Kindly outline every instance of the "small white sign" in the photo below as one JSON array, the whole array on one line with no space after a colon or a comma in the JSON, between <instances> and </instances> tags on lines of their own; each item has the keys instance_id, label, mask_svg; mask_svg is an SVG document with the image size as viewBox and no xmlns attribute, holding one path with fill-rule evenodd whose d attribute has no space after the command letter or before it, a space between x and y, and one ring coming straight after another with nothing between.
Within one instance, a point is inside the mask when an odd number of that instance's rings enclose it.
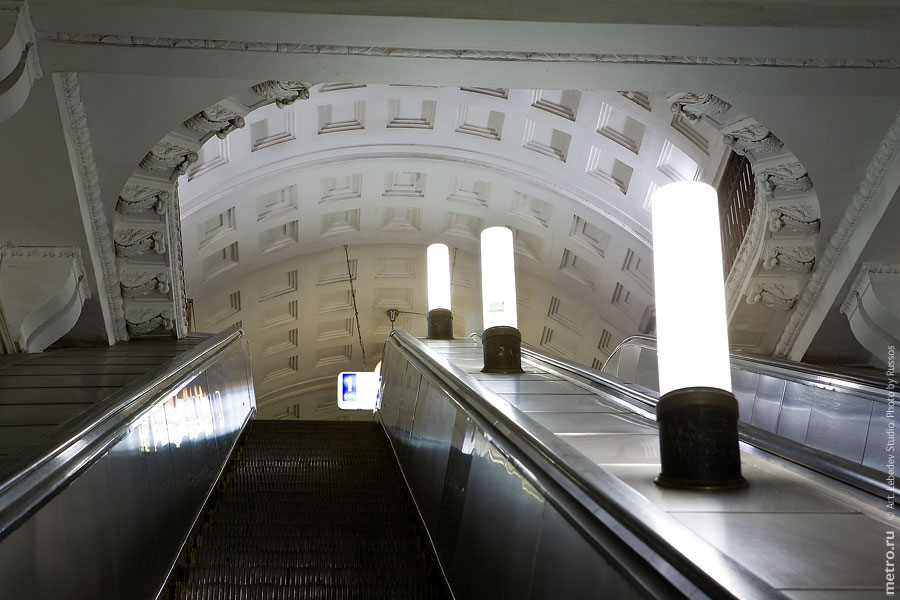
<instances>
[{"instance_id":1,"label":"small white sign","mask_svg":"<svg viewBox=\"0 0 900 600\"><path fill-rule=\"evenodd\" d=\"M381 379L380 374L376 372L343 372L338 375L337 388L337 400L338 408L342 410L375 410L379 403Z\"/></svg>"}]
</instances>

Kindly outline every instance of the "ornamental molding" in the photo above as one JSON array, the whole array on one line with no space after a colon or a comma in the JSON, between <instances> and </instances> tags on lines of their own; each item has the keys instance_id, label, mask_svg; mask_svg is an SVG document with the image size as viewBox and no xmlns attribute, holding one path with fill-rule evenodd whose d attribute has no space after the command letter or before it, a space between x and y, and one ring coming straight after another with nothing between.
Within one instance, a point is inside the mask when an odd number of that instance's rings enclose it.
<instances>
[{"instance_id":1,"label":"ornamental molding","mask_svg":"<svg viewBox=\"0 0 900 600\"><path fill-rule=\"evenodd\" d=\"M783 143L767 128L754 119L746 117L721 128L723 142L739 155L752 154L768 154L780 151L783 147Z\"/></svg>"},{"instance_id":2,"label":"ornamental molding","mask_svg":"<svg viewBox=\"0 0 900 600\"><path fill-rule=\"evenodd\" d=\"M780 269L789 272L803 274L811 272L815 264L816 251L814 247L809 245L792 245L772 244L767 249L764 256L762 265L765 270Z\"/></svg>"},{"instance_id":3,"label":"ornamental molding","mask_svg":"<svg viewBox=\"0 0 900 600\"><path fill-rule=\"evenodd\" d=\"M100 33L78 33L54 31L38 31L38 39L67 44L205 50L298 54L468 60L536 62L547 63L668 64L719 67L725 66L744 67L790 67L869 70L900 69L900 59L815 57L689 56L649 54L600 53L554 53L550 52L467 49L436 49L312 44L162 37L147 37L112 35Z\"/></svg>"},{"instance_id":4,"label":"ornamental molding","mask_svg":"<svg viewBox=\"0 0 900 600\"><path fill-rule=\"evenodd\" d=\"M273 101L279 109L291 104L300 99L309 99L309 84L293 81L281 81L269 80L253 86L251 89L256 95L264 99Z\"/></svg>"},{"instance_id":5,"label":"ornamental molding","mask_svg":"<svg viewBox=\"0 0 900 600\"><path fill-rule=\"evenodd\" d=\"M233 103L226 101L215 104L192 116L183 123L187 129L201 134L201 145L210 135L214 135L220 139L224 139L228 134L237 129L244 127L245 122L243 117L247 114L246 110L242 111Z\"/></svg>"},{"instance_id":6,"label":"ornamental molding","mask_svg":"<svg viewBox=\"0 0 900 600\"><path fill-rule=\"evenodd\" d=\"M818 273L816 249L820 223L817 194L811 178L800 160L763 124L711 94L692 92L667 95L672 111L694 119L703 119L721 132L724 142L737 154L746 156L753 172L756 198L746 233L727 277L725 286L729 325L738 329L754 323L759 327L759 316L744 307L759 304L773 310L790 313L791 317L801 295L794 290L804 289L804 284L814 271ZM770 353L772 348L768 346L755 348L759 353ZM764 280L755 278L761 273L765 274Z\"/></svg>"},{"instance_id":7,"label":"ornamental molding","mask_svg":"<svg viewBox=\"0 0 900 600\"><path fill-rule=\"evenodd\" d=\"M172 185L150 184L137 181L135 177L130 177L120 194L117 203L116 209L120 214L128 216L144 213L152 210L158 215L163 215L166 211L172 197L171 191Z\"/></svg>"},{"instance_id":8,"label":"ornamental molding","mask_svg":"<svg viewBox=\"0 0 900 600\"><path fill-rule=\"evenodd\" d=\"M819 296L833 270L838 259L854 234L859 223L869 206L876 192L882 184L891 164L895 159L900 148L900 114L899 112L867 168L864 179L845 212L843 217L828 242L817 268L801 293L796 306L776 346L775 356L784 357L791 352L802 328L807 322L814 303Z\"/></svg>"},{"instance_id":9,"label":"ornamental molding","mask_svg":"<svg viewBox=\"0 0 900 600\"><path fill-rule=\"evenodd\" d=\"M761 181L765 187L771 191L777 190L792 193L799 193L811 190L813 186L812 182L804 166L799 161L766 167L756 174L757 179Z\"/></svg>"},{"instance_id":10,"label":"ornamental molding","mask_svg":"<svg viewBox=\"0 0 900 600\"><path fill-rule=\"evenodd\" d=\"M777 233L783 231L790 234L809 234L818 233L820 229L820 220L817 207L811 203L804 202L781 206L770 209L768 217L768 228L770 232Z\"/></svg>"},{"instance_id":11,"label":"ornamental molding","mask_svg":"<svg viewBox=\"0 0 900 600\"><path fill-rule=\"evenodd\" d=\"M667 99L671 103L671 111L674 113L681 113L688 121L695 122L701 120L702 116L714 117L731 109L731 104L712 94L705 93L686 92L668 95Z\"/></svg>"},{"instance_id":12,"label":"ornamental molding","mask_svg":"<svg viewBox=\"0 0 900 600\"><path fill-rule=\"evenodd\" d=\"M130 298L135 297L144 296L152 292L159 292L164 294L168 292L170 288L168 270L163 270L150 268L145 270L137 270L133 269L123 270L120 277L123 295Z\"/></svg>"},{"instance_id":13,"label":"ornamental molding","mask_svg":"<svg viewBox=\"0 0 900 600\"><path fill-rule=\"evenodd\" d=\"M166 253L166 237L162 227L130 227L116 230L115 237L116 255L129 258L153 252L161 255Z\"/></svg>"},{"instance_id":14,"label":"ornamental molding","mask_svg":"<svg viewBox=\"0 0 900 600\"><path fill-rule=\"evenodd\" d=\"M265 81L210 106L184 121L182 125L168 134L149 151L129 177L117 199L114 244L122 274L118 294L125 302L124 312L127 332L136 337L166 333L182 338L188 334L187 313L182 248L181 216L178 200L177 181L199 157L198 152L202 144L214 136L224 139L231 132L246 125L244 118L251 110L273 103L282 108L300 99L309 97L308 85L291 81Z\"/></svg>"},{"instance_id":15,"label":"ornamental molding","mask_svg":"<svg viewBox=\"0 0 900 600\"><path fill-rule=\"evenodd\" d=\"M870 263L868 262L861 265L846 297L842 304L840 311L842 314L849 315L852 311L866 289L870 284L870 274L900 275L900 264L876 263Z\"/></svg>"},{"instance_id":16,"label":"ornamental molding","mask_svg":"<svg viewBox=\"0 0 900 600\"><path fill-rule=\"evenodd\" d=\"M795 287L787 283L771 282L757 282L750 285L745 302L749 305L759 304L769 309L781 311L791 311L799 296L792 288Z\"/></svg>"},{"instance_id":17,"label":"ornamental molding","mask_svg":"<svg viewBox=\"0 0 900 600\"><path fill-rule=\"evenodd\" d=\"M54 73L53 78L69 153L72 158L73 175L76 185L78 198L85 216L85 229L90 242L90 251L102 302L106 304L104 314L114 341L126 341L128 337L125 321L123 298L121 293L113 243L110 228L105 215L96 163L94 157L77 75L73 73Z\"/></svg>"},{"instance_id":18,"label":"ornamental molding","mask_svg":"<svg viewBox=\"0 0 900 600\"><path fill-rule=\"evenodd\" d=\"M129 305L126 315L126 320L129 333L137 337L145 336L158 330L169 332L174 328L172 305L166 302L154 302L152 303L136 303Z\"/></svg>"},{"instance_id":19,"label":"ornamental molding","mask_svg":"<svg viewBox=\"0 0 900 600\"><path fill-rule=\"evenodd\" d=\"M189 166L198 160L199 156L195 148L189 148L164 138L149 151L139 164L140 168L150 171L174 171L172 178L174 179L186 172Z\"/></svg>"}]
</instances>

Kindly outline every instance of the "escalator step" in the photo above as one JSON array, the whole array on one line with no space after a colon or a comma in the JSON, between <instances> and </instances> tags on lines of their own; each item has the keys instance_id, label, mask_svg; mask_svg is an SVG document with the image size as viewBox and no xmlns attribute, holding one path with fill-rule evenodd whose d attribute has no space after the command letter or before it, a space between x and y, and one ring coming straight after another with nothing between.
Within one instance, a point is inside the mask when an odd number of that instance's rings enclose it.
<instances>
[{"instance_id":1,"label":"escalator step","mask_svg":"<svg viewBox=\"0 0 900 600\"><path fill-rule=\"evenodd\" d=\"M254 421L250 426L202 520L181 572L168 591L168 598L180 600L324 599L335 600L370 598L450 599L432 551L427 542L383 432L373 423L274 421Z\"/></svg>"}]
</instances>

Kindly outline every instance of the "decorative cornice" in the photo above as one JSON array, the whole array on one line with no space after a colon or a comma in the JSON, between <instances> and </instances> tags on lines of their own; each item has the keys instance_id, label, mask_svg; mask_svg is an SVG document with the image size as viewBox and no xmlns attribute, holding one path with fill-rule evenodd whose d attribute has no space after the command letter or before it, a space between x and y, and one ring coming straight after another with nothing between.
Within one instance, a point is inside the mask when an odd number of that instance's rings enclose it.
<instances>
[{"instance_id":1,"label":"decorative cornice","mask_svg":"<svg viewBox=\"0 0 900 600\"><path fill-rule=\"evenodd\" d=\"M793 348L801 329L807 321L815 301L819 296L834 268L835 264L851 238L885 176L900 147L900 113L898 113L888 132L868 166L863 181L845 212L843 218L832 235L819 262L818 267L801 293L796 306L776 346L775 355L779 357L787 356Z\"/></svg>"},{"instance_id":2,"label":"decorative cornice","mask_svg":"<svg viewBox=\"0 0 900 600\"><path fill-rule=\"evenodd\" d=\"M55 73L53 77L59 100L60 109L79 199L85 219L86 232L91 242L91 253L101 295L106 304L109 317L108 327L112 327L115 341L128 340L123 303L116 264L114 247L104 210L99 180L78 80L76 73Z\"/></svg>"},{"instance_id":3,"label":"decorative cornice","mask_svg":"<svg viewBox=\"0 0 900 600\"><path fill-rule=\"evenodd\" d=\"M861 292L869 285L870 273L881 274L900 275L900 264L876 263L867 263L861 265L845 299L841 305L840 312L846 315L851 312L855 304L861 298Z\"/></svg>"},{"instance_id":4,"label":"decorative cornice","mask_svg":"<svg viewBox=\"0 0 900 600\"><path fill-rule=\"evenodd\" d=\"M553 53L549 52L461 49L434 49L263 42L227 40L124 36L98 33L75 33L52 31L38 31L38 37L43 40L63 43L128 47L168 48L257 52L287 54L346 55L409 58L567 63L654 64L669 64L719 67L726 66L827 68L854 69L900 69L900 59L858 59L823 57L753 57L687 56L643 54L587 53Z\"/></svg>"}]
</instances>

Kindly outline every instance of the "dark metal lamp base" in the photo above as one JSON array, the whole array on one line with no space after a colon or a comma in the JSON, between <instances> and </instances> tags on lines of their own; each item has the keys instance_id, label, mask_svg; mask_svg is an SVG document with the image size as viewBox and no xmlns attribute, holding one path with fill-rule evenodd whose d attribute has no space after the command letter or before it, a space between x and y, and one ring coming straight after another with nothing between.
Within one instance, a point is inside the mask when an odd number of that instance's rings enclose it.
<instances>
[{"instance_id":1,"label":"dark metal lamp base","mask_svg":"<svg viewBox=\"0 0 900 600\"><path fill-rule=\"evenodd\" d=\"M482 337L484 364L483 373L522 373L521 362L521 334L517 328L506 326L495 326L484 331Z\"/></svg>"},{"instance_id":2,"label":"dark metal lamp base","mask_svg":"<svg viewBox=\"0 0 900 600\"><path fill-rule=\"evenodd\" d=\"M428 312L427 319L427 339L453 339L453 318L450 309L433 309Z\"/></svg>"},{"instance_id":3,"label":"dark metal lamp base","mask_svg":"<svg viewBox=\"0 0 900 600\"><path fill-rule=\"evenodd\" d=\"M661 397L657 406L661 463L661 474L654 480L657 485L669 487L708 490L732 489L746 487L748 483L741 474L741 469L737 422L739 417L737 400L731 393L717 388L694 387L670 391Z\"/></svg>"}]
</instances>

